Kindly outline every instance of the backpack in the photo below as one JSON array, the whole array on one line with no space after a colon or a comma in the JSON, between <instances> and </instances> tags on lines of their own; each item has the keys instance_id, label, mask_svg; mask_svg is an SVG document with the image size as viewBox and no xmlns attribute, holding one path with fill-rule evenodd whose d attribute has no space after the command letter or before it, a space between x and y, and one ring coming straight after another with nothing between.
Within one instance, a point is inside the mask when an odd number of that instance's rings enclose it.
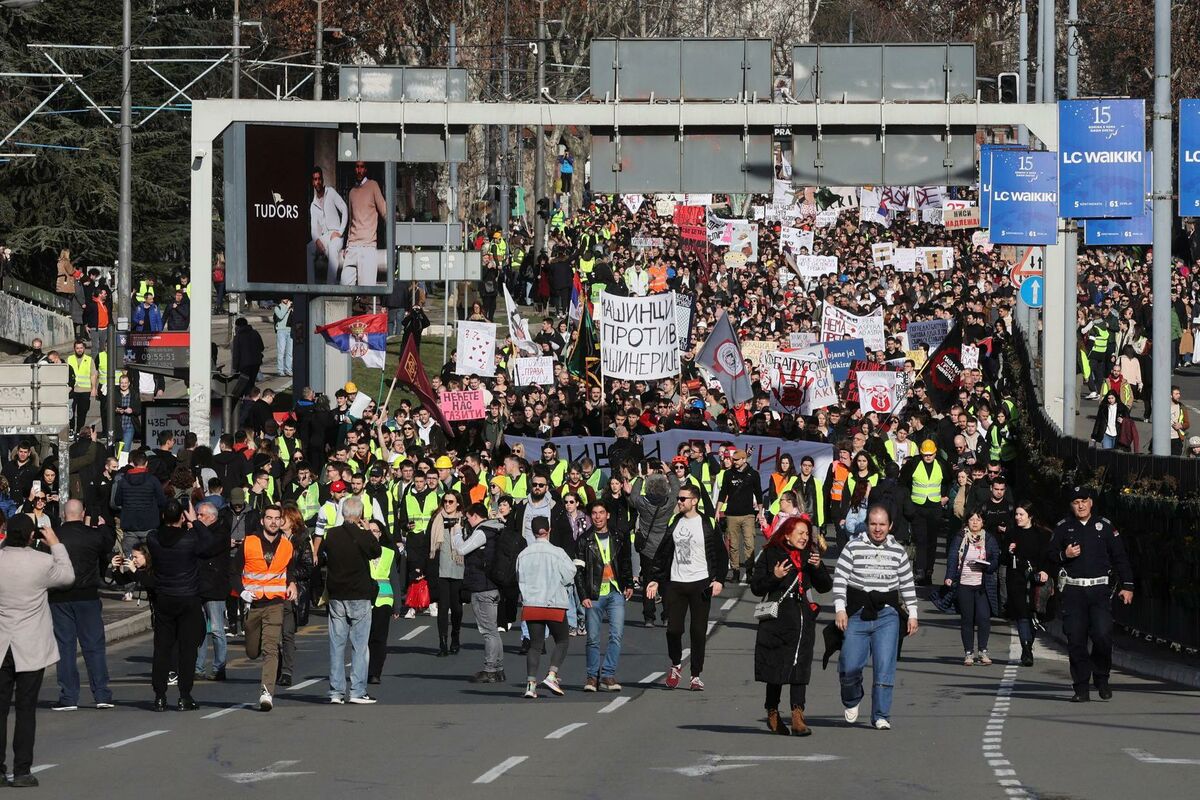
<instances>
[{"instance_id":1,"label":"backpack","mask_svg":"<svg viewBox=\"0 0 1200 800\"><path fill-rule=\"evenodd\" d=\"M497 531L493 554L490 562L485 565L485 575L500 589L512 589L518 585L517 557L527 544L521 530L506 526Z\"/></svg>"}]
</instances>

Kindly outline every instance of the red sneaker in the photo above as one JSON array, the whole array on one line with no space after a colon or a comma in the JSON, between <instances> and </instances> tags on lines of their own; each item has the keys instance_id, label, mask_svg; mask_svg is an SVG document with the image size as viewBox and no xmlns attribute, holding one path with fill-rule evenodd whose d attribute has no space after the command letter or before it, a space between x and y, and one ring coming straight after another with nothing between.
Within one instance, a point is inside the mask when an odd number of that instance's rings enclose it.
<instances>
[{"instance_id":1,"label":"red sneaker","mask_svg":"<svg viewBox=\"0 0 1200 800\"><path fill-rule=\"evenodd\" d=\"M669 671L665 680L665 684L668 689L673 689L678 687L681 679L681 666L671 666Z\"/></svg>"}]
</instances>

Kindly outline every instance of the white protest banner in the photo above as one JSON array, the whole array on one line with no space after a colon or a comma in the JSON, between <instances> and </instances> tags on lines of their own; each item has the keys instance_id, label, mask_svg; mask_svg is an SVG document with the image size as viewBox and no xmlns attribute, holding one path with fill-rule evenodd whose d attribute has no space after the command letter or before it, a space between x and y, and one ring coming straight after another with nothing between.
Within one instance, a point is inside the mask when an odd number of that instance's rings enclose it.
<instances>
[{"instance_id":1,"label":"white protest banner","mask_svg":"<svg viewBox=\"0 0 1200 800\"><path fill-rule=\"evenodd\" d=\"M608 450L616 440L609 437L578 436L558 437L547 439L516 436L505 434L503 439L510 448L521 446L527 459L534 463L539 459L542 448L547 442L557 445L559 458L569 464L576 463L585 456L591 460L595 466L596 470L611 473L612 468L607 455Z\"/></svg>"},{"instance_id":2,"label":"white protest banner","mask_svg":"<svg viewBox=\"0 0 1200 800\"><path fill-rule=\"evenodd\" d=\"M514 383L519 386L548 386L554 384L554 358L550 356L540 356L538 357L522 357L514 360Z\"/></svg>"},{"instance_id":3,"label":"white protest banner","mask_svg":"<svg viewBox=\"0 0 1200 800\"><path fill-rule=\"evenodd\" d=\"M872 259L875 266L879 267L892 266L893 260L896 249L896 245L892 242L872 243Z\"/></svg>"},{"instance_id":4,"label":"white protest banner","mask_svg":"<svg viewBox=\"0 0 1200 800\"><path fill-rule=\"evenodd\" d=\"M669 462L683 446L695 444L714 453L724 448L745 450L749 466L758 470L764 491L768 485L780 455L789 454L797 465L806 455L814 459L814 475L824 476L832 460L832 450L827 442L789 441L778 438L681 429L673 429L666 432L642 436L642 444L646 459L655 458ZM531 440L536 448L541 448L542 440ZM564 458L563 444L559 444L559 457ZM541 450L526 448L526 452L536 454ZM510 444L515 437L506 437ZM574 455L577 445L569 451ZM553 439L557 444L565 439ZM581 440L585 437L571 437Z\"/></svg>"},{"instance_id":5,"label":"white protest banner","mask_svg":"<svg viewBox=\"0 0 1200 800\"><path fill-rule=\"evenodd\" d=\"M834 256L821 256L803 255L795 257L796 269L799 275L805 277L815 277L838 272L838 258Z\"/></svg>"},{"instance_id":6,"label":"white protest banner","mask_svg":"<svg viewBox=\"0 0 1200 800\"><path fill-rule=\"evenodd\" d=\"M645 200L642 194L624 194L621 197L623 203L632 215L636 215Z\"/></svg>"},{"instance_id":7,"label":"white protest banner","mask_svg":"<svg viewBox=\"0 0 1200 800\"><path fill-rule=\"evenodd\" d=\"M768 389L772 410L782 413L809 414L817 409L836 404L838 400L836 386L824 346L816 345L802 350L770 353L765 356L769 365L763 378L764 388Z\"/></svg>"},{"instance_id":8,"label":"white protest banner","mask_svg":"<svg viewBox=\"0 0 1200 800\"><path fill-rule=\"evenodd\" d=\"M768 207L759 205L751 206L751 215L754 220L765 220L767 217L767 213Z\"/></svg>"},{"instance_id":9,"label":"white protest banner","mask_svg":"<svg viewBox=\"0 0 1200 800\"><path fill-rule=\"evenodd\" d=\"M633 236L630 241L632 247L642 249L648 249L654 247L662 248L665 244L665 240L659 237Z\"/></svg>"},{"instance_id":10,"label":"white protest banner","mask_svg":"<svg viewBox=\"0 0 1200 800\"><path fill-rule=\"evenodd\" d=\"M676 204L674 200L668 199L657 199L655 202L655 211L657 216L662 217L673 217Z\"/></svg>"},{"instance_id":11,"label":"white protest banner","mask_svg":"<svg viewBox=\"0 0 1200 800\"><path fill-rule=\"evenodd\" d=\"M944 199L941 207L945 210L949 210L964 209L970 207L970 202L963 200L956 200Z\"/></svg>"},{"instance_id":12,"label":"white protest banner","mask_svg":"<svg viewBox=\"0 0 1200 800\"><path fill-rule=\"evenodd\" d=\"M740 343L743 357L746 362L751 367L763 367L763 359L767 353L777 349L777 345L773 342L762 340L742 340Z\"/></svg>"},{"instance_id":13,"label":"white protest banner","mask_svg":"<svg viewBox=\"0 0 1200 800\"><path fill-rule=\"evenodd\" d=\"M365 392L360 391L355 395L355 399L348 409L346 414L355 419L361 419L365 411L373 401Z\"/></svg>"},{"instance_id":14,"label":"white protest banner","mask_svg":"<svg viewBox=\"0 0 1200 800\"><path fill-rule=\"evenodd\" d=\"M856 371L859 401L864 412L869 410L881 413L898 413L905 401L901 388L900 373L892 371Z\"/></svg>"},{"instance_id":15,"label":"white protest banner","mask_svg":"<svg viewBox=\"0 0 1200 800\"><path fill-rule=\"evenodd\" d=\"M817 342L818 333L811 331L797 331L789 334L788 339L789 348L794 350L814 346Z\"/></svg>"},{"instance_id":16,"label":"white protest banner","mask_svg":"<svg viewBox=\"0 0 1200 800\"><path fill-rule=\"evenodd\" d=\"M728 227L729 240L728 244L731 252L742 252L746 257L746 261L752 263L758 261L758 224L743 220L734 220Z\"/></svg>"},{"instance_id":17,"label":"white protest banner","mask_svg":"<svg viewBox=\"0 0 1200 800\"><path fill-rule=\"evenodd\" d=\"M890 227L890 219L887 213L887 209L883 206L882 193L870 187L865 187L861 190L859 211L861 222L879 224L885 227Z\"/></svg>"},{"instance_id":18,"label":"white protest banner","mask_svg":"<svg viewBox=\"0 0 1200 800\"><path fill-rule=\"evenodd\" d=\"M737 269L745 266L746 262L746 257L742 252L728 251L723 256L723 262L725 266L731 269Z\"/></svg>"},{"instance_id":19,"label":"white protest banner","mask_svg":"<svg viewBox=\"0 0 1200 800\"><path fill-rule=\"evenodd\" d=\"M972 246L982 249L986 253L991 253L994 247L991 242L988 230L977 230L972 235Z\"/></svg>"},{"instance_id":20,"label":"white protest banner","mask_svg":"<svg viewBox=\"0 0 1200 800\"><path fill-rule=\"evenodd\" d=\"M917 266L918 252L916 248L895 248L893 255L892 262L894 269L898 272L917 272Z\"/></svg>"},{"instance_id":21,"label":"white protest banner","mask_svg":"<svg viewBox=\"0 0 1200 800\"><path fill-rule=\"evenodd\" d=\"M927 272L934 272L953 269L955 264L953 247L922 247L917 249L919 253L918 265L923 265L923 270Z\"/></svg>"},{"instance_id":22,"label":"white protest banner","mask_svg":"<svg viewBox=\"0 0 1200 800\"><path fill-rule=\"evenodd\" d=\"M812 231L805 231L794 228L786 227L781 229L780 236L780 247L788 248L792 254L798 256L811 254L814 242L814 235Z\"/></svg>"},{"instance_id":23,"label":"white protest banner","mask_svg":"<svg viewBox=\"0 0 1200 800\"><path fill-rule=\"evenodd\" d=\"M961 349L960 353L962 369L977 369L979 365L979 347L975 345L968 345L964 344Z\"/></svg>"},{"instance_id":24,"label":"white protest banner","mask_svg":"<svg viewBox=\"0 0 1200 800\"><path fill-rule=\"evenodd\" d=\"M930 225L943 225L943 208L927 207L920 210L921 222Z\"/></svg>"},{"instance_id":25,"label":"white protest banner","mask_svg":"<svg viewBox=\"0 0 1200 800\"><path fill-rule=\"evenodd\" d=\"M814 223L815 227L821 228L835 226L838 220L838 210L834 208L829 208L818 212L815 217Z\"/></svg>"},{"instance_id":26,"label":"white protest banner","mask_svg":"<svg viewBox=\"0 0 1200 800\"><path fill-rule=\"evenodd\" d=\"M457 354L455 374L466 375L477 375L483 378L495 377L496 369L495 355L497 326L492 322L457 321Z\"/></svg>"},{"instance_id":27,"label":"white protest banner","mask_svg":"<svg viewBox=\"0 0 1200 800\"><path fill-rule=\"evenodd\" d=\"M907 345L907 349L917 350L924 344L930 353L936 350L950 330L951 322L945 319L935 319L922 321L913 321L909 323L905 332Z\"/></svg>"},{"instance_id":28,"label":"white protest banner","mask_svg":"<svg viewBox=\"0 0 1200 800\"><path fill-rule=\"evenodd\" d=\"M882 351L886 344L882 306L867 315L857 316L825 302L823 306L821 334L821 341L834 341L846 338L862 338L867 351Z\"/></svg>"},{"instance_id":29,"label":"white protest banner","mask_svg":"<svg viewBox=\"0 0 1200 800\"><path fill-rule=\"evenodd\" d=\"M602 291L601 296L600 335L601 373L604 377L634 380L646 380L677 376L680 370L680 356L675 314L675 293L669 292L643 297L623 297Z\"/></svg>"},{"instance_id":30,"label":"white protest banner","mask_svg":"<svg viewBox=\"0 0 1200 800\"><path fill-rule=\"evenodd\" d=\"M980 224L980 209L976 205L964 208L943 210L943 224L946 229L953 229L978 228Z\"/></svg>"},{"instance_id":31,"label":"white protest banner","mask_svg":"<svg viewBox=\"0 0 1200 800\"><path fill-rule=\"evenodd\" d=\"M795 193L790 181L776 179L773 184L772 206L781 209L791 206L795 200Z\"/></svg>"}]
</instances>

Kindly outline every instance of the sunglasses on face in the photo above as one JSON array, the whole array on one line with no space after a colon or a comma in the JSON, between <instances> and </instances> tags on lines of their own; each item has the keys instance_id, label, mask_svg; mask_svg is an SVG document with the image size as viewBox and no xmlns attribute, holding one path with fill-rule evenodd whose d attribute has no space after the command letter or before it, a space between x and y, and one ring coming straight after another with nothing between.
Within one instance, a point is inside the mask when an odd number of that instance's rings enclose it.
<instances>
[{"instance_id":1,"label":"sunglasses on face","mask_svg":"<svg viewBox=\"0 0 1200 800\"><path fill-rule=\"evenodd\" d=\"M688 501L695 500L695 498L689 496L683 495L679 495L677 498L677 502L684 502Z\"/></svg>"},{"instance_id":2,"label":"sunglasses on face","mask_svg":"<svg viewBox=\"0 0 1200 800\"><path fill-rule=\"evenodd\" d=\"M542 482L535 482L531 484L533 488L547 488L549 484Z\"/></svg>"}]
</instances>

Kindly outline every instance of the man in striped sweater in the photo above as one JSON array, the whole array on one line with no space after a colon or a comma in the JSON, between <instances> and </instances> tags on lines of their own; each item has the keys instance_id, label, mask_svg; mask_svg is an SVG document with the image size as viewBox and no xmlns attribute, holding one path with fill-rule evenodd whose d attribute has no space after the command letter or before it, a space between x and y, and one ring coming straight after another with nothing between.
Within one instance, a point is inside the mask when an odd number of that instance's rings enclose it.
<instances>
[{"instance_id":1,"label":"man in striped sweater","mask_svg":"<svg viewBox=\"0 0 1200 800\"><path fill-rule=\"evenodd\" d=\"M872 726L880 730L890 730L889 720L901 625L905 623L908 636L917 631L917 599L911 563L904 548L891 536L892 522L888 509L876 504L868 510L867 532L849 542L840 555L836 568L833 588L837 627L845 633L838 666L844 715L848 723L855 723L864 694L862 674L870 654L873 667Z\"/></svg>"}]
</instances>

